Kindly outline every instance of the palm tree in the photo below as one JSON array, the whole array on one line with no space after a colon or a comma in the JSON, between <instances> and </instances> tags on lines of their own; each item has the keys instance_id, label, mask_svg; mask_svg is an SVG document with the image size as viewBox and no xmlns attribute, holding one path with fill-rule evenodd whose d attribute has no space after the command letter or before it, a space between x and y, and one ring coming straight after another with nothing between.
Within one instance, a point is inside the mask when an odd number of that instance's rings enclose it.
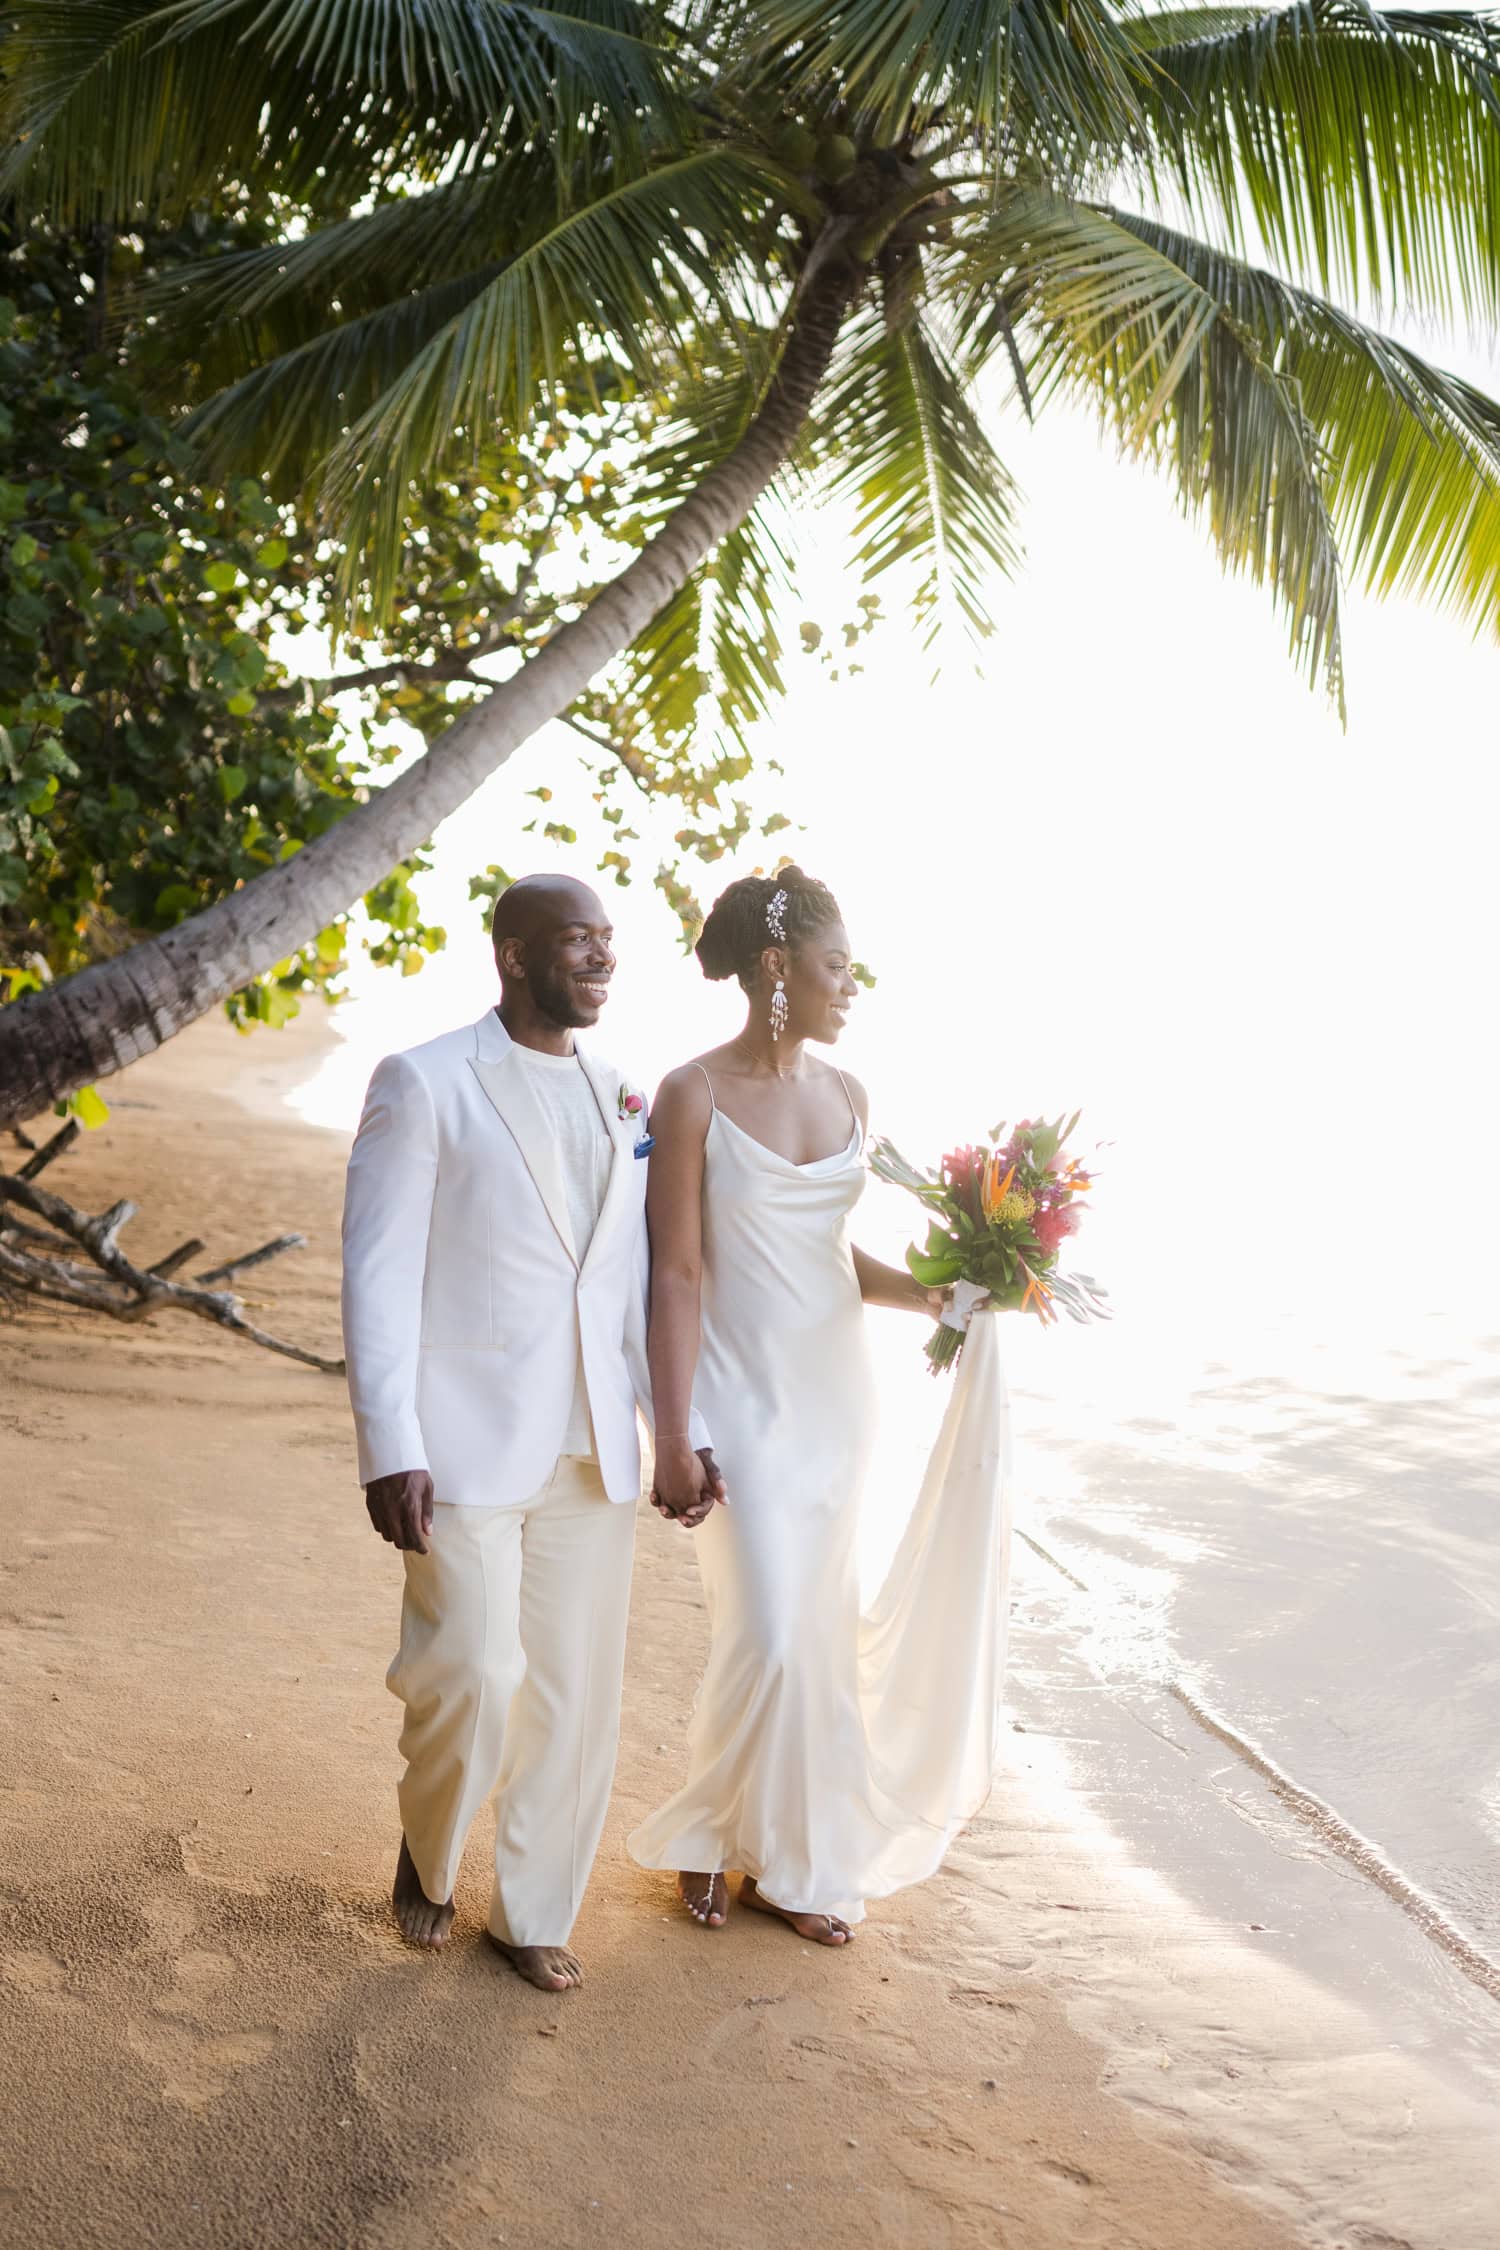
<instances>
[{"instance_id":1,"label":"palm tree","mask_svg":"<svg viewBox=\"0 0 1500 2250\"><path fill-rule=\"evenodd\" d=\"M1359 0L1146 10L1126 0L619 0L90 0L13 0L3 71L9 190L76 228L183 210L235 183L314 215L277 246L207 264L157 316L179 323L203 393L195 425L211 465L248 465L315 499L346 546L350 610L394 598L401 491L502 425L541 415L560 371L638 383L670 427L620 491L640 551L566 624L399 776L312 846L174 930L0 1011L0 1120L21 1116L140 1055L307 939L414 848L534 731L606 675L619 713L671 744L693 723L699 650L711 646L727 725L743 731L776 691L766 629L783 565L766 495L814 488L853 503L858 571L915 570L914 613L924 633L946 612L982 632L994 575L1014 565L1014 494L980 404L994 375L1036 413L1059 395L1092 400L1122 448L1155 460L1231 568L1263 582L1285 616L1294 660L1338 696L1340 584L1425 594L1493 631L1500 606L1500 406L1369 323L1394 313L1495 327L1500 301L1500 17L1469 11L1379 13Z\"/></svg>"}]
</instances>

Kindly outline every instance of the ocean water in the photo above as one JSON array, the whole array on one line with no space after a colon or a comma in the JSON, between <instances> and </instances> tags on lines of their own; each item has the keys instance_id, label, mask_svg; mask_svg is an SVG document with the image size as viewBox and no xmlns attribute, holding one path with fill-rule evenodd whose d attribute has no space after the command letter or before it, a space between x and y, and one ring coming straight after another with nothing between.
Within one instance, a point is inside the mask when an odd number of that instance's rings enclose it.
<instances>
[{"instance_id":1,"label":"ocean water","mask_svg":"<svg viewBox=\"0 0 1500 2250\"><path fill-rule=\"evenodd\" d=\"M1128 1299L1113 1326L1068 1335L1010 1318L1005 1337L1015 1439L1017 1565L1009 1696L1018 1729L1053 1736L1076 1785L1139 1854L1194 1901L1367 2007L1388 2037L1500 2092L1500 1396L1500 1322L1433 1310L1393 1327L1367 1295L1305 1315L1224 1316L1202 1301L1187 1333L1162 1318L1132 1330ZM890 1532L943 1402L911 1369L919 1341L895 1315L876 1320L888 1438L867 1566L878 1577Z\"/></svg>"}]
</instances>

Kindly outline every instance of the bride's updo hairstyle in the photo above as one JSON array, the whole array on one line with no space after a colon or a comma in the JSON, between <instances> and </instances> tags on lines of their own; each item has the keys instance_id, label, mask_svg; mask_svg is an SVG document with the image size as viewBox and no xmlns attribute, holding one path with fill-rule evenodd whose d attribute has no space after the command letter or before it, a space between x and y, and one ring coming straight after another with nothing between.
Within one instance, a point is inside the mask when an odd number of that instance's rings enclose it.
<instances>
[{"instance_id":1,"label":"bride's updo hairstyle","mask_svg":"<svg viewBox=\"0 0 1500 2250\"><path fill-rule=\"evenodd\" d=\"M778 892L786 894L783 918L787 942L793 950L810 937L843 919L832 891L794 865L787 865L772 876L748 876L731 883L716 901L705 922L694 949L705 976L713 982L735 978L748 993L758 977L762 953L778 941L768 921L767 908Z\"/></svg>"}]
</instances>

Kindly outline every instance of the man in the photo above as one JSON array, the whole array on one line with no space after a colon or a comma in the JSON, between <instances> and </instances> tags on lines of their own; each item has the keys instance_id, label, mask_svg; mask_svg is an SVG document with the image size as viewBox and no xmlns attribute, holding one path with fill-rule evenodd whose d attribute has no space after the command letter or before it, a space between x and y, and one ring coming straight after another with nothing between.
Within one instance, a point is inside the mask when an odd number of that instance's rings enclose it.
<instances>
[{"instance_id":1,"label":"man","mask_svg":"<svg viewBox=\"0 0 1500 2250\"><path fill-rule=\"evenodd\" d=\"M549 1992L579 1985L583 1971L567 1944L600 1837L616 1755L635 1511L641 1481L637 1405L650 1414L645 1358L647 1121L641 1096L573 1037L598 1022L615 968L611 928L599 897L576 880L538 875L512 885L498 902L493 931L502 1000L476 1024L384 1060L374 1073L351 1155L344 1218L344 1334L362 1480L373 1526L405 1555L401 1644L387 1683L405 1704L399 1795L403 1832L392 1903L403 1933L418 1945L441 1945L452 1923L454 1878L474 1813L498 1790L490 1937L523 1976ZM706 1493L721 1492L701 1428Z\"/></svg>"}]
</instances>

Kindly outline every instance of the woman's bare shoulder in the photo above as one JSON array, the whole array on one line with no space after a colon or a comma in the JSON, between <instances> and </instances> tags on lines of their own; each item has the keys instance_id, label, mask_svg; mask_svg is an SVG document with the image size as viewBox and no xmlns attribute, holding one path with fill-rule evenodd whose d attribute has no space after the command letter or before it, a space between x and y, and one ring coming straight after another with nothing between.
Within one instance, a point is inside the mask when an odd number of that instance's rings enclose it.
<instances>
[{"instance_id":1,"label":"woman's bare shoulder","mask_svg":"<svg viewBox=\"0 0 1500 2250\"><path fill-rule=\"evenodd\" d=\"M713 1099L706 1067L715 1059L710 1052L701 1059L693 1058L667 1071L661 1080L652 1107L653 1129L659 1119L688 1125L698 1122L705 1128L713 1107Z\"/></svg>"},{"instance_id":2,"label":"woman's bare shoulder","mask_svg":"<svg viewBox=\"0 0 1500 2250\"><path fill-rule=\"evenodd\" d=\"M869 1096L864 1084L851 1072L841 1070L832 1064L828 1068L841 1078L862 1125L868 1123L869 1109Z\"/></svg>"}]
</instances>

